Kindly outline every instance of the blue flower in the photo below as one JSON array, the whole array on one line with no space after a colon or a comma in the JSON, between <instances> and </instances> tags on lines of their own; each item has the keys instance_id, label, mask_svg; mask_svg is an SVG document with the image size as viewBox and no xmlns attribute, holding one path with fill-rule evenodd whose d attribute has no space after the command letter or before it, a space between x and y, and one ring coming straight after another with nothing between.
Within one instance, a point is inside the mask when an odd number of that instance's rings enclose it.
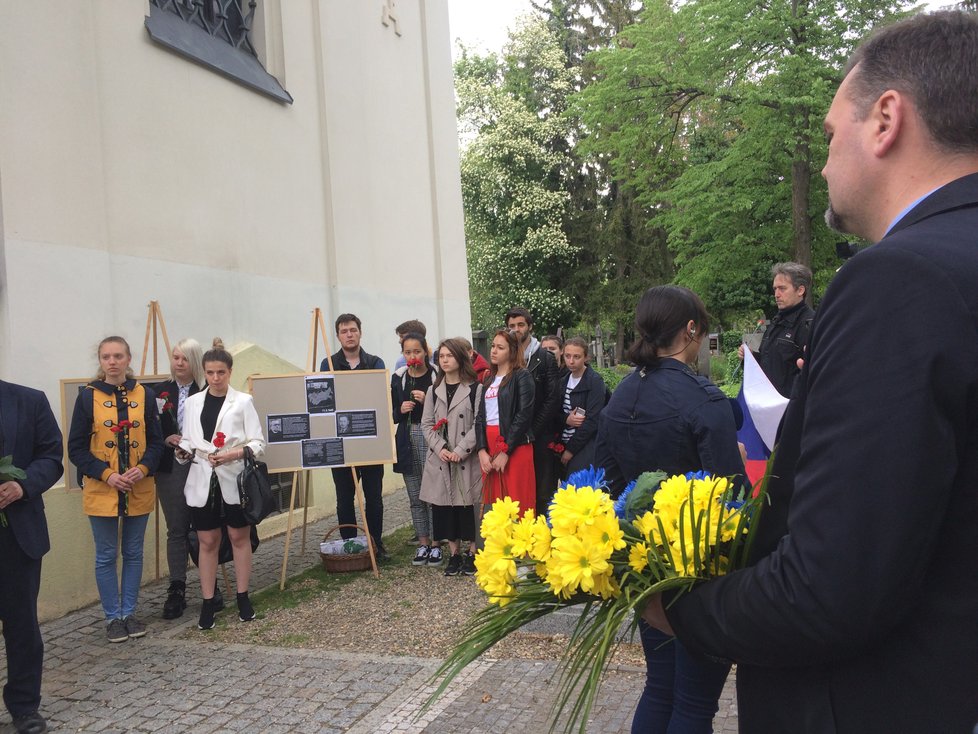
<instances>
[{"instance_id":1,"label":"blue flower","mask_svg":"<svg viewBox=\"0 0 978 734\"><path fill-rule=\"evenodd\" d=\"M620 519L625 519L626 507L629 496L636 485L636 480L632 480L624 489L614 504L615 515Z\"/></svg>"},{"instance_id":2,"label":"blue flower","mask_svg":"<svg viewBox=\"0 0 978 734\"><path fill-rule=\"evenodd\" d=\"M687 472L684 477L688 480L702 480L712 476L708 471L700 470L696 472Z\"/></svg>"},{"instance_id":3,"label":"blue flower","mask_svg":"<svg viewBox=\"0 0 978 734\"><path fill-rule=\"evenodd\" d=\"M597 489L608 488L604 478L606 471L602 468L597 469L592 465L587 468L579 470L570 475L567 479L561 486L565 487L569 485L577 487L584 487L589 486Z\"/></svg>"}]
</instances>

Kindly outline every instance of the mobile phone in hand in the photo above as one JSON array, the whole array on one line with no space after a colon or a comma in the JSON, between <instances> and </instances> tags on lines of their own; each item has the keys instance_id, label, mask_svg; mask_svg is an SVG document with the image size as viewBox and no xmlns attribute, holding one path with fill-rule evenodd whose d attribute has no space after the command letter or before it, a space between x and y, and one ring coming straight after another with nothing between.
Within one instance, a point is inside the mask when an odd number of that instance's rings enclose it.
<instances>
[{"instance_id":1,"label":"mobile phone in hand","mask_svg":"<svg viewBox=\"0 0 978 734\"><path fill-rule=\"evenodd\" d=\"M575 407L572 412L574 415L585 416L586 414L586 410L582 407Z\"/></svg>"}]
</instances>

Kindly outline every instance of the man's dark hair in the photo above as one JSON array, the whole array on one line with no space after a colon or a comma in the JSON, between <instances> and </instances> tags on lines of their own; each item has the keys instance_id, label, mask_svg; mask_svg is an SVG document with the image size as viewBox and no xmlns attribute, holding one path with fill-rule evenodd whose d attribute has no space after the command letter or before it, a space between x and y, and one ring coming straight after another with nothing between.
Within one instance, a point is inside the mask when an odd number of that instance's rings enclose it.
<instances>
[{"instance_id":1,"label":"man's dark hair","mask_svg":"<svg viewBox=\"0 0 978 734\"><path fill-rule=\"evenodd\" d=\"M405 335L412 332L420 334L426 337L427 333L425 324L419 320L408 320L398 325L395 329L396 334L403 339Z\"/></svg>"},{"instance_id":2,"label":"man's dark hair","mask_svg":"<svg viewBox=\"0 0 978 734\"><path fill-rule=\"evenodd\" d=\"M888 89L899 91L910 98L934 142L948 152L975 152L978 148L978 15L959 11L943 11L921 14L882 28L875 32L855 50L846 67L847 76L859 64L850 81L851 96L864 120L877 99Z\"/></svg>"},{"instance_id":3,"label":"man's dark hair","mask_svg":"<svg viewBox=\"0 0 978 734\"><path fill-rule=\"evenodd\" d=\"M793 262L776 263L771 269L771 277L773 278L779 275L785 276L792 284L793 288L805 287L805 295L807 296L811 293L813 277L812 272L808 267L802 264Z\"/></svg>"},{"instance_id":4,"label":"man's dark hair","mask_svg":"<svg viewBox=\"0 0 978 734\"><path fill-rule=\"evenodd\" d=\"M339 329L341 324L351 322L355 322L359 330L362 331L361 320L355 315L351 313L345 313L338 316L335 322L335 333L339 335Z\"/></svg>"},{"instance_id":5,"label":"man's dark hair","mask_svg":"<svg viewBox=\"0 0 978 734\"><path fill-rule=\"evenodd\" d=\"M627 352L627 360L641 368L657 366L661 359L657 351L671 346L677 335L687 327L689 321L693 321L701 334L709 331L709 318L704 304L697 294L683 286L665 285L648 289L642 296L636 308L635 325L638 337Z\"/></svg>"},{"instance_id":6,"label":"man's dark hair","mask_svg":"<svg viewBox=\"0 0 978 734\"><path fill-rule=\"evenodd\" d=\"M534 322L532 316L528 310L522 307L513 307L505 315L504 323L508 325L510 319L520 317L524 318L528 326L532 328Z\"/></svg>"}]
</instances>

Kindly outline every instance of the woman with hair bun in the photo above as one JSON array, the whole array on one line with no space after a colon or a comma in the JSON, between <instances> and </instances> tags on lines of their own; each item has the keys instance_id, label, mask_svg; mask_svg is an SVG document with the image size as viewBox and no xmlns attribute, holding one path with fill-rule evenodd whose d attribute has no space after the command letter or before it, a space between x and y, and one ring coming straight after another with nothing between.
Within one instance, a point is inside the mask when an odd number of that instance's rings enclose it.
<instances>
[{"instance_id":1,"label":"woman with hair bun","mask_svg":"<svg viewBox=\"0 0 978 734\"><path fill-rule=\"evenodd\" d=\"M233 360L220 339L214 338L212 349L205 353L202 359L207 389L188 398L185 407L183 431L176 454L177 462L191 463L184 491L193 526L197 531L199 542L199 575L203 600L198 625L201 630L213 629L218 609L214 594L222 527L226 526L232 547L237 591L237 607L240 622L254 620L255 613L248 594L252 564L250 526L242 514L236 476L243 470L245 449L249 448L256 458L263 453L266 443L252 396L229 387Z\"/></svg>"},{"instance_id":2,"label":"woman with hair bun","mask_svg":"<svg viewBox=\"0 0 978 734\"><path fill-rule=\"evenodd\" d=\"M635 326L639 336L626 355L636 368L618 386L599 418L594 465L604 468L613 496L617 497L628 482L646 471L660 470L672 475L703 470L717 476L743 475L744 468L737 443L733 412L721 389L692 370L710 322L702 300L690 289L670 285L651 288L643 294L636 309ZM632 732L646 734L686 733L707 734L713 731L712 722L730 665L691 656L680 642L638 620L647 667L646 683L633 719Z\"/></svg>"},{"instance_id":3,"label":"woman with hair bun","mask_svg":"<svg viewBox=\"0 0 978 734\"><path fill-rule=\"evenodd\" d=\"M95 379L79 392L72 417L68 442L68 455L82 477L82 507L89 517L95 543L95 577L107 625L107 639L117 643L146 635L146 626L135 616L142 573L144 537L149 515L155 506L156 493L153 477L164 449L155 395L151 389L136 382L130 369L131 351L125 338L110 335L100 342L97 351L99 365ZM117 570L120 521L122 568L120 580Z\"/></svg>"}]
</instances>

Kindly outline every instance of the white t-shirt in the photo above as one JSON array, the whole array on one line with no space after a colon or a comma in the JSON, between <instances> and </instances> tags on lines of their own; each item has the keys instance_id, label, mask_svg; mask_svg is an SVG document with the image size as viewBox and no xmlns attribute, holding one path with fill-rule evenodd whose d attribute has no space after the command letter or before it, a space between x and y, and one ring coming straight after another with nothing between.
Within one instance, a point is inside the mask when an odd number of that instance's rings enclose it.
<instances>
[{"instance_id":1,"label":"white t-shirt","mask_svg":"<svg viewBox=\"0 0 978 734\"><path fill-rule=\"evenodd\" d=\"M503 376L497 376L489 387L485 391L486 417L486 425L499 426L499 414L498 399L499 387L503 379Z\"/></svg>"}]
</instances>

